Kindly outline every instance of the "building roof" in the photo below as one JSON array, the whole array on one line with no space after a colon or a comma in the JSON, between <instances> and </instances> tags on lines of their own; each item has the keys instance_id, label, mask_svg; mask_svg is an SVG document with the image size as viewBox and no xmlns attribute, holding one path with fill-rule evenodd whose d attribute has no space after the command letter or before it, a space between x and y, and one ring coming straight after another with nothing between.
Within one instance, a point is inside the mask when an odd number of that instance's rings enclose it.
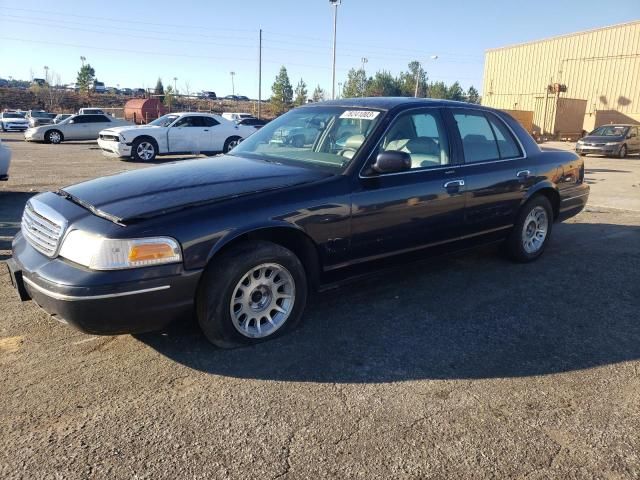
<instances>
[{"instance_id":1,"label":"building roof","mask_svg":"<svg viewBox=\"0 0 640 480\"><path fill-rule=\"evenodd\" d=\"M594 28L592 29L554 36L541 39L523 42L500 47L492 48L485 50L486 53L529 45L539 43L570 37L602 31L606 30L619 28L633 25L640 24L640 20L636 20L634 21L628 22L607 26Z\"/></svg>"}]
</instances>

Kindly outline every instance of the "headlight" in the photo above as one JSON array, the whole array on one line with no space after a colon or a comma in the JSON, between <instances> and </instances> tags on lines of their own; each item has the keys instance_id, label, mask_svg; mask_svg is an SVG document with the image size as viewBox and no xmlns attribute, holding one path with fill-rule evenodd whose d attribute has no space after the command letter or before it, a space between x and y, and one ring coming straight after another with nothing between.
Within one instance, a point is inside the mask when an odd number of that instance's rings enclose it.
<instances>
[{"instance_id":1,"label":"headlight","mask_svg":"<svg viewBox=\"0 0 640 480\"><path fill-rule=\"evenodd\" d=\"M615 146L619 144L621 142L606 142L605 146Z\"/></svg>"},{"instance_id":2,"label":"headlight","mask_svg":"<svg viewBox=\"0 0 640 480\"><path fill-rule=\"evenodd\" d=\"M65 238L59 253L64 258L94 270L110 270L125 269L180 262L182 259L180 246L176 240L168 237L156 237L132 239L110 239L79 230L72 230Z\"/></svg>"}]
</instances>

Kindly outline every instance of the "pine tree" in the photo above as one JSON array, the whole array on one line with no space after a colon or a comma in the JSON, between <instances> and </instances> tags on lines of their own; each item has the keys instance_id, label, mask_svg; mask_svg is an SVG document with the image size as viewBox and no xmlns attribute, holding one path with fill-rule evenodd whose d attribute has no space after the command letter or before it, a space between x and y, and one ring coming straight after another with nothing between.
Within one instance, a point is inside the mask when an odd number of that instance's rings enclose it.
<instances>
[{"instance_id":1,"label":"pine tree","mask_svg":"<svg viewBox=\"0 0 640 480\"><path fill-rule=\"evenodd\" d=\"M84 93L88 93L96 80L95 75L95 69L89 64L87 64L82 66L78 73L76 82L80 92Z\"/></svg>"},{"instance_id":2,"label":"pine tree","mask_svg":"<svg viewBox=\"0 0 640 480\"><path fill-rule=\"evenodd\" d=\"M399 80L402 96L413 97L416 92L416 78L418 78L418 91L417 96L422 97L426 96L427 84L427 77L426 72L418 61L413 61L408 64L408 71L400 73Z\"/></svg>"},{"instance_id":3,"label":"pine tree","mask_svg":"<svg viewBox=\"0 0 640 480\"><path fill-rule=\"evenodd\" d=\"M429 84L427 96L434 99L448 99L448 89L445 83L441 81L436 81L438 82L433 82Z\"/></svg>"},{"instance_id":4,"label":"pine tree","mask_svg":"<svg viewBox=\"0 0 640 480\"><path fill-rule=\"evenodd\" d=\"M290 82L286 68L282 66L272 86L272 91L271 102L276 112L280 114L290 107L293 99L293 89Z\"/></svg>"},{"instance_id":5,"label":"pine tree","mask_svg":"<svg viewBox=\"0 0 640 480\"><path fill-rule=\"evenodd\" d=\"M401 89L399 80L392 76L390 72L384 70L376 72L375 76L368 82L366 93L367 96L397 96L401 95Z\"/></svg>"},{"instance_id":6,"label":"pine tree","mask_svg":"<svg viewBox=\"0 0 640 480\"><path fill-rule=\"evenodd\" d=\"M160 102L164 102L164 94L165 92L164 87L161 78L158 78L154 91L155 96L156 95L160 95L161 96L157 97L160 101Z\"/></svg>"},{"instance_id":7,"label":"pine tree","mask_svg":"<svg viewBox=\"0 0 640 480\"><path fill-rule=\"evenodd\" d=\"M306 87L307 87L306 83L301 78L296 87L295 92L295 96L294 105L299 106L305 104L307 101L307 96L308 92Z\"/></svg>"},{"instance_id":8,"label":"pine tree","mask_svg":"<svg viewBox=\"0 0 640 480\"><path fill-rule=\"evenodd\" d=\"M325 100L326 92L321 88L319 84L315 89L313 93L312 98L314 102L317 102Z\"/></svg>"},{"instance_id":9,"label":"pine tree","mask_svg":"<svg viewBox=\"0 0 640 480\"><path fill-rule=\"evenodd\" d=\"M461 101L465 101L465 94L459 83L460 82L455 81L447 90L447 98L451 100Z\"/></svg>"},{"instance_id":10,"label":"pine tree","mask_svg":"<svg viewBox=\"0 0 640 480\"><path fill-rule=\"evenodd\" d=\"M472 86L470 86L466 94L466 101L473 104L480 104L481 102L481 98L478 91Z\"/></svg>"},{"instance_id":11,"label":"pine tree","mask_svg":"<svg viewBox=\"0 0 640 480\"><path fill-rule=\"evenodd\" d=\"M368 81L366 77L366 73L364 69L359 69L357 70L352 68L349 72L342 91L342 98L352 98L364 96L367 86Z\"/></svg>"}]
</instances>

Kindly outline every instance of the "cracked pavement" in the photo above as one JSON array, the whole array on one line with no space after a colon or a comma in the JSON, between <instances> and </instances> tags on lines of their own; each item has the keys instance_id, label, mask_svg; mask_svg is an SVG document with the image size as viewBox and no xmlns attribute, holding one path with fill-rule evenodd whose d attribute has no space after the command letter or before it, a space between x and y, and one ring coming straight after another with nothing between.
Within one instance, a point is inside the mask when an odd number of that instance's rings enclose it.
<instances>
[{"instance_id":1,"label":"cracked pavement","mask_svg":"<svg viewBox=\"0 0 640 480\"><path fill-rule=\"evenodd\" d=\"M0 271L0 479L165 478L205 479L430 478L577 478L632 479L640 476L640 211L633 210L640 159L614 160L588 157L586 174L598 201L568 223L554 226L553 239L542 259L530 265L515 265L503 259L494 247L415 264L328 291L312 299L302 327L279 339L251 348L223 351L210 346L189 319L162 332L133 336L93 337L52 321L32 303L19 303L4 269ZM53 146L8 142L15 152L11 180L0 188L0 259L31 189L53 188L91 176L139 166L104 158L87 143ZM628 170L629 187L609 202L606 185Z\"/></svg>"}]
</instances>

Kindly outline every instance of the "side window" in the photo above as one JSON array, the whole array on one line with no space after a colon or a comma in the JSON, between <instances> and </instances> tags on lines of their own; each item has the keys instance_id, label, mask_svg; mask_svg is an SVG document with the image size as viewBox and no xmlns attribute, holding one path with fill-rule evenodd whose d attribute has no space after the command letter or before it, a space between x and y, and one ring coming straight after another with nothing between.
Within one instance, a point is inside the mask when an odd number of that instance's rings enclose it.
<instances>
[{"instance_id":1,"label":"side window","mask_svg":"<svg viewBox=\"0 0 640 480\"><path fill-rule=\"evenodd\" d=\"M106 123L110 122L110 119L104 115L95 115L94 118L95 118L94 122Z\"/></svg>"},{"instance_id":2,"label":"side window","mask_svg":"<svg viewBox=\"0 0 640 480\"><path fill-rule=\"evenodd\" d=\"M212 127L220 124L219 123L218 121L211 117L200 117L201 121L201 126L206 127Z\"/></svg>"},{"instance_id":3,"label":"side window","mask_svg":"<svg viewBox=\"0 0 640 480\"><path fill-rule=\"evenodd\" d=\"M439 112L434 109L400 115L391 126L382 140L381 149L385 151L393 150L406 152L411 156L411 169L418 169L443 166L450 164L449 149L445 128Z\"/></svg>"},{"instance_id":4,"label":"side window","mask_svg":"<svg viewBox=\"0 0 640 480\"><path fill-rule=\"evenodd\" d=\"M638 128L636 127L634 127L632 131L632 133L636 138L638 135Z\"/></svg>"},{"instance_id":5,"label":"side window","mask_svg":"<svg viewBox=\"0 0 640 480\"><path fill-rule=\"evenodd\" d=\"M486 115L488 117L497 141L498 148L501 159L507 159L521 157L522 153L511 133L501 120L497 119L492 115Z\"/></svg>"},{"instance_id":6,"label":"side window","mask_svg":"<svg viewBox=\"0 0 640 480\"><path fill-rule=\"evenodd\" d=\"M75 125L76 124L81 124L88 123L88 120L86 115L79 115L73 119Z\"/></svg>"},{"instance_id":7,"label":"side window","mask_svg":"<svg viewBox=\"0 0 640 480\"><path fill-rule=\"evenodd\" d=\"M199 126L194 124L197 122L197 117L185 116L178 120L173 126L176 127L188 127Z\"/></svg>"},{"instance_id":8,"label":"side window","mask_svg":"<svg viewBox=\"0 0 640 480\"><path fill-rule=\"evenodd\" d=\"M455 120L462 140L465 162L470 163L491 160L495 160L500 158L498 147L491 127L487 119L482 113L470 112L455 112L454 110L453 115Z\"/></svg>"}]
</instances>

